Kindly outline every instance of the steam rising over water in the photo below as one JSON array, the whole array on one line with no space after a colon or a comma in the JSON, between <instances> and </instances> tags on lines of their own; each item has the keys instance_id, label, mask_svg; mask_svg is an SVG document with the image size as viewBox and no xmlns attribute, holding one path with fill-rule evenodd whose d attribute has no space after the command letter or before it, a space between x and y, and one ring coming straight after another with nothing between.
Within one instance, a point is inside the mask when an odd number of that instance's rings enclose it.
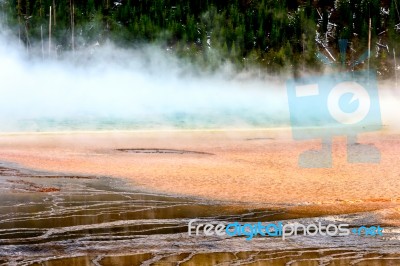
<instances>
[{"instance_id":1,"label":"steam rising over water","mask_svg":"<svg viewBox=\"0 0 400 266\"><path fill-rule=\"evenodd\" d=\"M115 130L182 128L224 128L285 127L290 126L288 102L285 85L286 81L290 77L270 76L260 71L235 71L231 65L226 65L212 72L204 72L189 62L182 60L158 47L148 45L142 48L128 49L117 48L110 43L100 46L94 46L75 53L69 53L50 59L33 49L29 53L12 37L3 32L0 37L0 131L47 131L70 130ZM398 130L400 122L396 114L399 110L399 94L394 79L379 83L381 108L384 124ZM303 114L313 119L316 110Z\"/></svg>"},{"instance_id":2,"label":"steam rising over water","mask_svg":"<svg viewBox=\"0 0 400 266\"><path fill-rule=\"evenodd\" d=\"M284 82L274 82L270 79L261 79L253 75L237 74L228 66L213 73L205 74L190 64L182 61L156 47L150 47L133 50L123 50L110 44L103 47L66 55L62 59L42 61L40 56L28 59L24 50L8 39L8 45L4 37L0 39L0 78L1 82L0 113L0 131L27 131L87 129L182 128L257 127L288 125L288 113L284 87Z\"/></svg>"}]
</instances>

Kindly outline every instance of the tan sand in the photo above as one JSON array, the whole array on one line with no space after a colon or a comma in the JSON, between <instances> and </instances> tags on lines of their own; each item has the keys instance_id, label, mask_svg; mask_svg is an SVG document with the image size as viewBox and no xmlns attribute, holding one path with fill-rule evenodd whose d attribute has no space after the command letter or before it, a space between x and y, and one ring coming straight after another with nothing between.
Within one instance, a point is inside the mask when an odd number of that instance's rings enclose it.
<instances>
[{"instance_id":1,"label":"tan sand","mask_svg":"<svg viewBox=\"0 0 400 266\"><path fill-rule=\"evenodd\" d=\"M381 150L382 159L380 164L348 164L346 159L345 138L334 139L333 149L333 167L329 169L307 169L299 168L297 163L298 155L307 149L320 147L317 141L300 142L292 140L290 131L285 129L275 130L183 131L102 132L104 133L4 134L0 136L0 160L14 162L28 168L78 174L103 175L126 178L132 181L133 185L142 189L214 199L245 202L305 204L326 206L318 212L329 213L368 210L385 209L385 215L392 221L398 221L400 210L399 206L400 200L400 134L376 133L363 136L359 141L363 143L372 143ZM214 154L141 154L122 152L115 149L154 148L185 150L209 153Z\"/></svg>"}]
</instances>

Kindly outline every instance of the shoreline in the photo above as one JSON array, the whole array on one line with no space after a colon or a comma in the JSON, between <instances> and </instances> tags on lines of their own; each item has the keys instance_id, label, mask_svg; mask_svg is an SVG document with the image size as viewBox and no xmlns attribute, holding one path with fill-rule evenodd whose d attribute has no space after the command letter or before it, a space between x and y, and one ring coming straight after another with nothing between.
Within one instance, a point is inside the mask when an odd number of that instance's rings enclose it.
<instances>
[{"instance_id":1,"label":"shoreline","mask_svg":"<svg viewBox=\"0 0 400 266\"><path fill-rule=\"evenodd\" d=\"M278 261L285 263L318 257L326 261L346 263L355 254L358 259L373 260L377 262L398 261L398 243L398 226L382 223L371 209L363 209L370 212L329 215L314 210L287 206L274 207L231 204L215 201L185 198L143 192L126 186L124 181L115 178L101 177L89 179L80 179L75 176L61 175L57 178L51 173L39 173L14 165L10 168L0 162L0 196L3 200L0 223L1 232L0 241L3 247L0 252L0 261L4 264L30 264L63 265L99 263L104 266L126 264L135 265L145 262L173 262L186 260L189 265L196 265L225 258L226 263L234 263L238 253L245 262L266 263L266 256L273 265ZM332 238L328 236L316 237L299 233L288 242L279 237L266 237L258 236L247 242L244 237L224 237L218 238L201 235L188 235L188 224L190 220L211 221L227 224L237 221L244 223L276 223L280 221L287 223L299 222L305 224L329 224L333 221L348 223L350 228L378 224L384 228L385 237L368 237L353 235ZM30 189L31 185L35 188L45 188L54 187L59 189L53 191Z\"/></svg>"},{"instance_id":2,"label":"shoreline","mask_svg":"<svg viewBox=\"0 0 400 266\"><path fill-rule=\"evenodd\" d=\"M43 131L4 131L0 132L0 136L11 136L16 135L20 136L29 135L67 135L74 134L72 135L87 134L99 134L122 133L120 134L129 133L160 133L167 132L174 133L172 132L181 133L188 133L192 132L205 133L219 132L223 133L236 132L277 132L275 131L290 132L291 135L292 126L288 125L287 126L277 127L258 127L236 128L178 128L174 127L168 128L168 127L161 129L160 128L156 129L132 129L122 130L118 129L114 130L107 129L103 130L102 129L96 130L65 130ZM363 133L364 135L380 133L400 134L400 128L394 128L387 125L383 125L381 131L369 132ZM319 129L319 127L303 127L304 131L305 130Z\"/></svg>"},{"instance_id":3,"label":"shoreline","mask_svg":"<svg viewBox=\"0 0 400 266\"><path fill-rule=\"evenodd\" d=\"M7 197L8 193L29 194L44 195L50 193L65 193L64 188L55 187L51 185L58 179L64 179L64 182L72 182L98 183L106 182L109 186L112 182L119 185L112 185L114 192L121 191L125 193L142 193L149 196L191 201L212 206L227 206L226 210L237 211L245 211L254 210L282 212L285 218L282 220L291 219L306 219L314 217L332 217L338 215L361 215L364 213L369 213L373 219L379 220L382 226L397 227L400 223L388 220L380 220L380 213L391 209L398 206L397 204L392 204L388 202L336 202L316 204L309 203L307 204L299 202L295 204L291 203L245 202L198 197L192 195L161 192L153 189L140 189L132 184L129 179L123 178L103 176L86 176L77 174L46 171L30 169L11 162L0 161L0 180L7 176L11 178L3 180L0 185L0 189L7 193L3 197ZM130 182L132 186L126 187Z\"/></svg>"}]
</instances>

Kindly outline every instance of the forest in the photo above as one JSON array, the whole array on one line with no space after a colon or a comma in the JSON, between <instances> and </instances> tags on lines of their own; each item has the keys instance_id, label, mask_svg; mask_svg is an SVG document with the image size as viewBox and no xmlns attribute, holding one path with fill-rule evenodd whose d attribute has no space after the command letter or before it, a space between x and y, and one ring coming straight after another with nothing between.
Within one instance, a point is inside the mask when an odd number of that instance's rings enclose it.
<instances>
[{"instance_id":1,"label":"forest","mask_svg":"<svg viewBox=\"0 0 400 266\"><path fill-rule=\"evenodd\" d=\"M0 15L1 23L7 26L28 52L41 45L42 57L61 56L70 51L85 51L110 41L121 47L135 47L145 44L151 43L205 68L214 69L227 62L231 63L239 69L258 67L272 73L283 72L297 73L306 70L317 71L325 67L353 70L366 68L367 60L369 66L375 68L381 77L392 77L396 71L396 52L400 55L400 0L228 0L224 1L214 0L185 1L167 0L29 0L1 0L0 5L2 11Z\"/></svg>"}]
</instances>

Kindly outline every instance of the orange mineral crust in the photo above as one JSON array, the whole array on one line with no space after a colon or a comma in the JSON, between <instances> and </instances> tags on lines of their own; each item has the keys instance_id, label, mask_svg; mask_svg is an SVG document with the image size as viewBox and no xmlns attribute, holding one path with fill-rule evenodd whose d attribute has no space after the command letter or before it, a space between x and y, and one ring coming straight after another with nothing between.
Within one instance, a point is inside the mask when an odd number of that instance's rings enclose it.
<instances>
[{"instance_id":1,"label":"orange mineral crust","mask_svg":"<svg viewBox=\"0 0 400 266\"><path fill-rule=\"evenodd\" d=\"M373 144L381 151L381 164L347 164L346 145L346 138L333 139L333 168L321 169L305 169L299 167L297 161L300 153L310 149L318 149L320 145L319 141L293 141L289 129L266 129L264 130L220 130L198 131L194 130L180 131L168 130L158 131L109 132L25 133L0 135L0 160L17 163L21 166L33 169L79 174L103 175L128 179L134 187L152 191L222 200L261 203L318 204L345 204L376 203L396 206L400 199L400 134L380 132L361 136L359 142ZM395 217L397 212L391 212L391 217Z\"/></svg>"}]
</instances>

